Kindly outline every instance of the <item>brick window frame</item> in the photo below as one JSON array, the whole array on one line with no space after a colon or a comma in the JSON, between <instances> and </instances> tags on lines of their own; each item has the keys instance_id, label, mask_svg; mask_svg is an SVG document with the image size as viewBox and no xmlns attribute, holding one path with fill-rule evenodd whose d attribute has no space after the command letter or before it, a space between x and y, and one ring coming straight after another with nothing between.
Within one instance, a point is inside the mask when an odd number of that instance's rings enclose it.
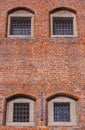
<instances>
[{"instance_id":1,"label":"brick window frame","mask_svg":"<svg viewBox=\"0 0 85 130\"><path fill-rule=\"evenodd\" d=\"M50 14L50 22L51 28L50 26L51 30L51 37L77 37L78 36L77 31L77 25L76 14L70 11L66 10L59 10L61 11L57 11L55 12ZM73 34L71 35L59 35L55 34L54 36L53 31L53 19L54 17L59 18L72 18L73 20Z\"/></svg>"},{"instance_id":2,"label":"brick window frame","mask_svg":"<svg viewBox=\"0 0 85 130\"><path fill-rule=\"evenodd\" d=\"M34 14L29 12L27 13L28 12L24 13L17 13L9 14L8 17L8 26L7 33L7 37L18 37L22 38L29 37L33 37L34 35ZM11 34L11 19L14 18L20 18L18 17L22 18L20 17L25 18L26 17L27 18L31 18L31 34L29 35L15 35Z\"/></svg>"},{"instance_id":3,"label":"brick window frame","mask_svg":"<svg viewBox=\"0 0 85 130\"><path fill-rule=\"evenodd\" d=\"M6 125L9 126L35 126L34 117L34 107L35 101L31 100L32 99L21 98L17 98L12 100L7 102L7 106L6 115ZM29 103L29 122L13 122L13 113L14 103Z\"/></svg>"},{"instance_id":4,"label":"brick window frame","mask_svg":"<svg viewBox=\"0 0 85 130\"><path fill-rule=\"evenodd\" d=\"M73 99L66 97L60 96L62 97L57 97L53 99L52 98L49 102L48 100L48 126L72 126L77 125L77 101ZM70 121L54 121L54 103L69 103L70 105Z\"/></svg>"}]
</instances>

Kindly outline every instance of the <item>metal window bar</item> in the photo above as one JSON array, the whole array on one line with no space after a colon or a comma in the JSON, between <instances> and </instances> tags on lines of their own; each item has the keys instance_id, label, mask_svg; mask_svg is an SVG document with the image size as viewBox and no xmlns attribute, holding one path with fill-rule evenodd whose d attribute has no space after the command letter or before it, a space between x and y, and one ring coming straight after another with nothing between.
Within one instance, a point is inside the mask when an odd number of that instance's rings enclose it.
<instances>
[{"instance_id":1,"label":"metal window bar","mask_svg":"<svg viewBox=\"0 0 85 130\"><path fill-rule=\"evenodd\" d=\"M11 19L11 23L10 34L13 35L31 35L31 17L12 17Z\"/></svg>"},{"instance_id":2,"label":"metal window bar","mask_svg":"<svg viewBox=\"0 0 85 130\"><path fill-rule=\"evenodd\" d=\"M54 103L54 122L69 122L70 120L70 103Z\"/></svg>"},{"instance_id":3,"label":"metal window bar","mask_svg":"<svg viewBox=\"0 0 85 130\"><path fill-rule=\"evenodd\" d=\"M14 103L13 117L13 122L29 122L29 103Z\"/></svg>"},{"instance_id":4,"label":"metal window bar","mask_svg":"<svg viewBox=\"0 0 85 130\"><path fill-rule=\"evenodd\" d=\"M43 92L41 90L40 95L40 120L43 121Z\"/></svg>"},{"instance_id":5,"label":"metal window bar","mask_svg":"<svg viewBox=\"0 0 85 130\"><path fill-rule=\"evenodd\" d=\"M71 17L53 17L53 35L73 35L73 18Z\"/></svg>"}]
</instances>

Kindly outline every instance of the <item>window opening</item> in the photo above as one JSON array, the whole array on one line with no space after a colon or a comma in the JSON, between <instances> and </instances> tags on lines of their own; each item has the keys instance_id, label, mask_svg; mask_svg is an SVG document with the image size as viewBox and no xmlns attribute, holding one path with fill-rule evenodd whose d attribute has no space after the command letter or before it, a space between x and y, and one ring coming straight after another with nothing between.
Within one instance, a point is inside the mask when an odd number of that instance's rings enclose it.
<instances>
[{"instance_id":1,"label":"window opening","mask_svg":"<svg viewBox=\"0 0 85 130\"><path fill-rule=\"evenodd\" d=\"M57 122L55 121L60 122L62 122L60 121L65 122L70 121L70 103L54 103L54 122Z\"/></svg>"},{"instance_id":2,"label":"window opening","mask_svg":"<svg viewBox=\"0 0 85 130\"><path fill-rule=\"evenodd\" d=\"M73 18L71 17L53 17L53 35L73 35Z\"/></svg>"},{"instance_id":3,"label":"window opening","mask_svg":"<svg viewBox=\"0 0 85 130\"><path fill-rule=\"evenodd\" d=\"M13 117L13 122L29 122L29 103L14 103Z\"/></svg>"},{"instance_id":4,"label":"window opening","mask_svg":"<svg viewBox=\"0 0 85 130\"><path fill-rule=\"evenodd\" d=\"M10 35L31 35L31 17L11 17L11 22Z\"/></svg>"}]
</instances>

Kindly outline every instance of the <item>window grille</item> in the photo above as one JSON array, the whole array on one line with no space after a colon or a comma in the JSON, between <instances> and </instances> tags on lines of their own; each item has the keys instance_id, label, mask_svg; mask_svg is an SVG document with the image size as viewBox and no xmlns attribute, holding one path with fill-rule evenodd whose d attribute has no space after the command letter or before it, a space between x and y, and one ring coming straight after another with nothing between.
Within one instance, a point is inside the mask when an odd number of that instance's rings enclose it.
<instances>
[{"instance_id":1,"label":"window grille","mask_svg":"<svg viewBox=\"0 0 85 130\"><path fill-rule=\"evenodd\" d=\"M31 17L11 17L11 22L10 35L31 35Z\"/></svg>"},{"instance_id":2,"label":"window grille","mask_svg":"<svg viewBox=\"0 0 85 130\"><path fill-rule=\"evenodd\" d=\"M73 18L71 17L53 17L53 35L73 35Z\"/></svg>"},{"instance_id":3,"label":"window grille","mask_svg":"<svg viewBox=\"0 0 85 130\"><path fill-rule=\"evenodd\" d=\"M14 103L13 117L13 122L29 122L29 103Z\"/></svg>"},{"instance_id":4,"label":"window grille","mask_svg":"<svg viewBox=\"0 0 85 130\"><path fill-rule=\"evenodd\" d=\"M60 122L65 122L70 121L70 103L54 103L54 121L57 122L55 121Z\"/></svg>"}]
</instances>

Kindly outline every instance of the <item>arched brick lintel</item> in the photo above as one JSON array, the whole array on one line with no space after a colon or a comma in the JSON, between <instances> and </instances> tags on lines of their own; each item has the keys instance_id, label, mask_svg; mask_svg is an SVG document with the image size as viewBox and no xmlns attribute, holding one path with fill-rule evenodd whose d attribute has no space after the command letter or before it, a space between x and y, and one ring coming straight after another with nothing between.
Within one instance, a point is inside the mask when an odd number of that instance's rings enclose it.
<instances>
[{"instance_id":1,"label":"arched brick lintel","mask_svg":"<svg viewBox=\"0 0 85 130\"><path fill-rule=\"evenodd\" d=\"M36 101L36 97L32 95L28 94L17 93L17 94L10 95L5 98L5 101L8 101L15 98L20 98L21 97L28 98L32 100Z\"/></svg>"},{"instance_id":2,"label":"arched brick lintel","mask_svg":"<svg viewBox=\"0 0 85 130\"><path fill-rule=\"evenodd\" d=\"M53 13L57 11L67 10L68 11L76 14L77 11L75 9L68 7L57 7L59 8L55 8L51 10L50 9L50 13Z\"/></svg>"},{"instance_id":3,"label":"arched brick lintel","mask_svg":"<svg viewBox=\"0 0 85 130\"><path fill-rule=\"evenodd\" d=\"M56 98L57 97L62 96L67 97L73 99L77 101L79 100L79 97L69 93L55 93L57 94L53 94L47 97L46 100L49 101L52 99Z\"/></svg>"},{"instance_id":4,"label":"arched brick lintel","mask_svg":"<svg viewBox=\"0 0 85 130\"><path fill-rule=\"evenodd\" d=\"M26 11L27 11L34 14L34 10L31 9L26 7L20 6L21 7L16 7L9 10L8 10L7 14L13 13L13 12L21 10Z\"/></svg>"}]
</instances>

